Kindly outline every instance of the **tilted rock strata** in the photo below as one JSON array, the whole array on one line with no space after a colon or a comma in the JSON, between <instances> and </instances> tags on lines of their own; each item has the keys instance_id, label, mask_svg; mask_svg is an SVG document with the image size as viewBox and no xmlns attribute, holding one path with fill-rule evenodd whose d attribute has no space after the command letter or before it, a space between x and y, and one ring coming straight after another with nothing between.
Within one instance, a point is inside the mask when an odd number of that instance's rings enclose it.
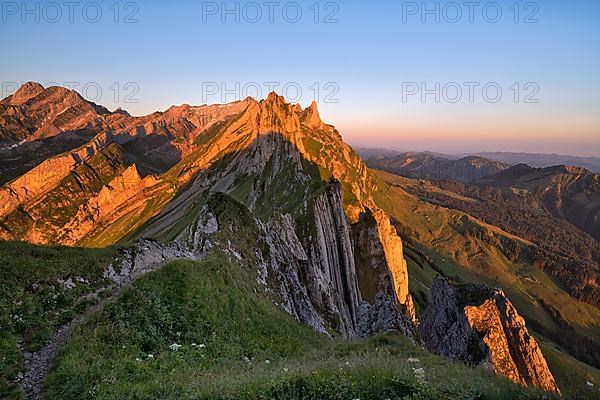
<instances>
[{"instance_id":1,"label":"tilted rock strata","mask_svg":"<svg viewBox=\"0 0 600 400\"><path fill-rule=\"evenodd\" d=\"M404 309L413 322L417 322L412 297L409 292L408 283L408 270L406 260L404 259L402 242L395 229L391 224L387 215L381 210L376 210L373 214L377 222L378 228L379 240L383 248L390 273L391 273L397 300Z\"/></svg>"},{"instance_id":2,"label":"tilted rock strata","mask_svg":"<svg viewBox=\"0 0 600 400\"><path fill-rule=\"evenodd\" d=\"M523 384L538 387L548 391L559 392L557 385L538 344L527 330L524 319L520 316L501 290L495 290L492 299L488 299L480 306L465 306L465 314L470 324L483 338L491 353L491 357L496 373L506 376L517 383L519 378ZM507 344L509 352L503 347ZM513 363L516 367L516 371L512 369Z\"/></svg>"},{"instance_id":3,"label":"tilted rock strata","mask_svg":"<svg viewBox=\"0 0 600 400\"><path fill-rule=\"evenodd\" d=\"M348 225L343 210L339 184L332 182L314 201L307 204L314 219L311 223L314 229L308 238L289 214L276 214L267 222L255 218L250 210L224 194L210 195L208 202L200 211L196 221L178 237L178 241L185 244L198 255L215 247L231 255L236 262L247 258L254 259L258 268L258 281L275 293L285 310L298 320L323 333L333 330L345 336L356 336L356 313L361 300L355 273L354 258ZM250 245L251 250L245 249L248 243L230 239L231 232L241 232L240 236L246 235L244 224L250 225L252 239L257 241ZM228 218L227 213L235 213L235 218Z\"/></svg>"},{"instance_id":4,"label":"tilted rock strata","mask_svg":"<svg viewBox=\"0 0 600 400\"><path fill-rule=\"evenodd\" d=\"M350 235L350 229L344 213L341 192L341 187L338 182L331 181L326 191L318 196L314 205L314 210L316 233L316 245L311 253L313 263L317 268L315 272L324 271L324 280L332 282L335 289L341 296L348 310L352 331L356 325L356 319L357 309L361 299L356 276L355 262ZM314 294L316 298L319 294L317 290Z\"/></svg>"},{"instance_id":5,"label":"tilted rock strata","mask_svg":"<svg viewBox=\"0 0 600 400\"><path fill-rule=\"evenodd\" d=\"M124 171L120 174L114 177L107 185L103 186L99 193L80 206L74 218L66 225L61 230L62 243L73 245L76 244L79 239L85 236L94 229L97 224L113 216L120 215L118 212L121 207L125 205L137 196L143 194L144 189L154 186L157 182L155 178L151 176L143 178L140 176L135 165L131 165Z\"/></svg>"},{"instance_id":6,"label":"tilted rock strata","mask_svg":"<svg viewBox=\"0 0 600 400\"><path fill-rule=\"evenodd\" d=\"M256 219L246 207L226 195L218 193L210 196L200 210L195 221L177 237L177 241L188 248L196 257L200 257L212 249L219 249L230 256L234 262L240 263L249 260L245 267L256 269L257 281L276 297L284 309L297 320L322 333L327 333L327 322L311 301L309 285L301 281L300 272L307 268L310 261L294 229L294 223L289 216L282 216L267 224ZM348 321L348 314L340 310L339 300L330 281L325 281L322 293L322 301L328 304L332 312L327 317Z\"/></svg>"}]
</instances>

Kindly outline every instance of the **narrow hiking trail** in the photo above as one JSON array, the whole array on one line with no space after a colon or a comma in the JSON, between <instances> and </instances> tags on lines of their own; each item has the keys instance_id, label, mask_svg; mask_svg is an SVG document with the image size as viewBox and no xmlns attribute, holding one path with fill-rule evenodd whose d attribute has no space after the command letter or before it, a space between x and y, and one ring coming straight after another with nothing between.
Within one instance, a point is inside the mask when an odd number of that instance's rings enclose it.
<instances>
[{"instance_id":1,"label":"narrow hiking trail","mask_svg":"<svg viewBox=\"0 0 600 400\"><path fill-rule=\"evenodd\" d=\"M47 343L39 351L32 353L21 351L27 367L20 384L27 400L43 400L43 387L53 362L73 331L93 314L99 311L107 304L117 299L121 293L143 275L158 270L170 262L177 260L187 260L200 261L204 256L191 253L175 241L168 245L163 245L157 242L143 239L137 242L132 248L124 250L122 255L111 264L104 273L104 277L113 282L107 289L112 290L108 297L99 299L98 292L87 295L88 299L98 299L98 302L66 324L57 329Z\"/></svg>"},{"instance_id":2,"label":"narrow hiking trail","mask_svg":"<svg viewBox=\"0 0 600 400\"><path fill-rule=\"evenodd\" d=\"M60 327L52 336L46 345L37 352L31 354L29 359L25 358L26 370L20 385L25 393L27 399L35 400L39 400L43 399L43 385L48 374L52 363L65 343L72 331L94 313L101 309L107 303L117 298L121 290L115 290L110 296L102 300L68 323Z\"/></svg>"}]
</instances>

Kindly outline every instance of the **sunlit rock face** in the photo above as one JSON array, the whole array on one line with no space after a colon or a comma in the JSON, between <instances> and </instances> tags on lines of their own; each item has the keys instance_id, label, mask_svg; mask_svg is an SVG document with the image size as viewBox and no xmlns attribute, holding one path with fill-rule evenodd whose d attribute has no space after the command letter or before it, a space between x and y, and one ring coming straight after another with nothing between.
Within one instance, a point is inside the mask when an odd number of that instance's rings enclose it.
<instances>
[{"instance_id":1,"label":"sunlit rock face","mask_svg":"<svg viewBox=\"0 0 600 400\"><path fill-rule=\"evenodd\" d=\"M411 331L407 327L414 323L414 313L401 241L387 216L374 199L378 184L373 174L333 127L322 122L316 103L304 109L271 92L265 100L248 99L224 105L177 106L142 117L133 117L123 110L112 112L85 100L75 92L62 88L45 88L31 82L0 104L0 143L18 147L13 150L0 149L18 157L52 142L52 151L33 158L28 165L9 164L11 171L0 188L0 238L83 246L103 246L116 243L124 238L167 237L172 241L180 232L171 231L194 217L195 207L215 193L222 193L243 205L252 216L269 251L262 255L261 270L267 271L265 281L271 289L279 293L286 310L296 318L323 332L334 331L346 336L356 336L360 327L364 335L390 330ZM383 297L378 301L374 295L365 301L356 275L357 263L364 264L355 251L354 234L351 227L365 212L371 216L368 234L364 239L374 246L366 251L373 260L369 267Z\"/></svg>"},{"instance_id":2,"label":"sunlit rock face","mask_svg":"<svg viewBox=\"0 0 600 400\"><path fill-rule=\"evenodd\" d=\"M483 284L470 284L455 286L440 278L436 278L432 286L429 297L429 304L419 326L419 333L427 348L435 353L457 361L466 361L479 367L488 368L518 384L537 387L552 392L559 392L556 382L536 341L529 333L522 318L500 289L492 289Z\"/></svg>"}]
</instances>

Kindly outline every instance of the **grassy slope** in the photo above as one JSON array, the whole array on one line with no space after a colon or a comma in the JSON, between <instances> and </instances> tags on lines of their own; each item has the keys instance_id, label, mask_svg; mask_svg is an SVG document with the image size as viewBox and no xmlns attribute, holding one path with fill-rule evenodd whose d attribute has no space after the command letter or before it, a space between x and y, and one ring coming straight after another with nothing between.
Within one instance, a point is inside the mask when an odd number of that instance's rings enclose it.
<instances>
[{"instance_id":1,"label":"grassy slope","mask_svg":"<svg viewBox=\"0 0 600 400\"><path fill-rule=\"evenodd\" d=\"M102 278L102 273L116 253L114 249L94 250L39 246L35 246L14 242L0 242L0 398L19 398L21 394L14 380L17 374L23 370L23 361L18 351L17 340L22 337L24 351L36 351L41 347L57 327L71 320L75 315L83 310L88 304L78 301L82 296L105 286L107 282ZM76 286L70 290L57 280L65 281L71 277ZM78 282L77 278L85 279L87 283Z\"/></svg>"},{"instance_id":2,"label":"grassy slope","mask_svg":"<svg viewBox=\"0 0 600 400\"><path fill-rule=\"evenodd\" d=\"M534 335L539 344L551 370L552 370L558 384L566 398L581 399L595 399L600 398L600 370L592 367L577 360L571 356L563 349L551 342L546 340L538 335ZM592 387L587 386L586 381L595 385Z\"/></svg>"},{"instance_id":3,"label":"grassy slope","mask_svg":"<svg viewBox=\"0 0 600 400\"><path fill-rule=\"evenodd\" d=\"M498 250L475 235L465 235L480 230L483 223L473 225L461 223L464 213L424 202L396 187L390 187L380 194L379 201L390 214L415 231L419 239L412 250L409 245L406 251L410 279L409 286L416 300L418 310L422 308L433 277L439 272L460 281L483 281L493 286L502 287L519 312L527 319L535 319L545 326L553 329L557 328L553 320L540 304L538 299L544 299L555 307L582 332L591 335L597 335L596 329L600 324L600 312L593 307L572 298L553 280L542 271L525 264L511 262ZM542 339L542 348L563 392L569 395L578 393L589 394L590 389L586 385L586 380L600 386L600 371L574 359L562 349ZM393 180L395 176L380 172L380 177ZM500 232L497 228L491 227L491 232ZM431 262L423 261L423 255Z\"/></svg>"},{"instance_id":4,"label":"grassy slope","mask_svg":"<svg viewBox=\"0 0 600 400\"><path fill-rule=\"evenodd\" d=\"M144 277L77 330L63 351L47 383L47 399L125 399L130 398L193 399L297 399L304 398L327 399L364 399L401 398L411 399L476 398L485 399L539 398L536 394L483 372L452 364L422 351L402 337L382 337L360 342L330 340L297 323L264 296L252 273L232 264L217 252L201 263L177 262ZM412 369L423 367L426 381L420 383ZM420 362L408 363L408 357L417 357ZM176 351L169 347L175 343L182 346Z\"/></svg>"}]
</instances>

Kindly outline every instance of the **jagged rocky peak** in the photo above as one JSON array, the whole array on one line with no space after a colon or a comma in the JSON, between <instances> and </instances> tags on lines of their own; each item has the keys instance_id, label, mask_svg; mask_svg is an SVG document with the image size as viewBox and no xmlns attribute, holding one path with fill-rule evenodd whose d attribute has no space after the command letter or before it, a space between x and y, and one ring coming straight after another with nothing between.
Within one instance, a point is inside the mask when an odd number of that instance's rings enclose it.
<instances>
[{"instance_id":1,"label":"jagged rocky peak","mask_svg":"<svg viewBox=\"0 0 600 400\"><path fill-rule=\"evenodd\" d=\"M76 131L92 126L99 116L108 113L106 109L87 101L78 92L63 87L55 86L44 88L36 83L26 83L12 96L2 101L4 106L0 111L0 143L6 143L11 144L50 138L68 131Z\"/></svg>"},{"instance_id":2,"label":"jagged rocky peak","mask_svg":"<svg viewBox=\"0 0 600 400\"><path fill-rule=\"evenodd\" d=\"M294 106L286 102L285 98L272 91L266 99L260 102L259 133L271 133L275 132L290 136L289 138L295 145L300 138L300 122L294 110Z\"/></svg>"},{"instance_id":3,"label":"jagged rocky peak","mask_svg":"<svg viewBox=\"0 0 600 400\"><path fill-rule=\"evenodd\" d=\"M318 164L316 157L320 156L309 149L305 148L306 142L309 137L320 142L331 141L341 142L341 137L326 137L316 130L304 125L305 117L305 111L297 104L288 103L284 97L272 91L265 100L258 101L250 98L241 103L246 107L237 119L229 125L219 142L219 147L233 149L231 143L243 150L247 147L257 143L264 148L265 142L269 143L284 140L291 146L283 146L288 148L295 147L301 156ZM258 152L261 156L272 154L271 149ZM318 111L315 112L318 119Z\"/></svg>"},{"instance_id":4,"label":"jagged rocky peak","mask_svg":"<svg viewBox=\"0 0 600 400\"><path fill-rule=\"evenodd\" d=\"M112 112L115 114L121 115L127 117L131 117L131 114L126 110L121 107L118 107L117 109Z\"/></svg>"},{"instance_id":5,"label":"jagged rocky peak","mask_svg":"<svg viewBox=\"0 0 600 400\"><path fill-rule=\"evenodd\" d=\"M540 388L547 391L559 393L559 389L536 340L529 333L523 320L501 289L493 289L484 284L473 284L453 285L444 279L438 277L434 281L429 294L429 303L419 326L419 332L424 343L428 350L456 361L464 361L476 366L490 369L518 384Z\"/></svg>"},{"instance_id":6,"label":"jagged rocky peak","mask_svg":"<svg viewBox=\"0 0 600 400\"><path fill-rule=\"evenodd\" d=\"M45 90L43 86L36 82L27 82L20 87L13 95L11 99L10 104L15 105L19 105L24 103L30 99L36 96Z\"/></svg>"},{"instance_id":7,"label":"jagged rocky peak","mask_svg":"<svg viewBox=\"0 0 600 400\"><path fill-rule=\"evenodd\" d=\"M301 126L312 130L324 130L327 126L322 121L318 110L317 103L313 101L311 105L303 110L299 104L289 104L284 97L279 95L275 92L271 92L264 100L257 102L253 99L249 102L254 103L254 107L250 106L248 111L259 113L259 131L263 133L269 133L276 132L284 134L294 133L298 136L301 132Z\"/></svg>"}]
</instances>

